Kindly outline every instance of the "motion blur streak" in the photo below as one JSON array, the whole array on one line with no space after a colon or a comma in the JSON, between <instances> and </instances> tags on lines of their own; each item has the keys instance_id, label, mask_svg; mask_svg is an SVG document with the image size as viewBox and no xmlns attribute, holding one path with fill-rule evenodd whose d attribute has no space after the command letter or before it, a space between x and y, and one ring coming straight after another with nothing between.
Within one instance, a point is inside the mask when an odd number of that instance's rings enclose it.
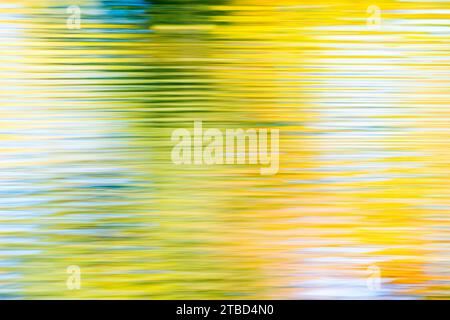
<instances>
[{"instance_id":1,"label":"motion blur streak","mask_svg":"<svg viewBox=\"0 0 450 320\"><path fill-rule=\"evenodd\" d=\"M449 1L261 0L55 1L1 0L0 11L0 298L227 299L282 298L395 299L450 298L449 136L450 8ZM190 128L194 120L201 120L206 128L271 128L280 130L280 171L274 176L260 176L258 165L175 166L171 160L171 132L176 128ZM81 10L81 29L68 29L66 8L77 4ZM378 29L367 28L368 6L377 5L381 11L381 24ZM380 274L380 286L366 285L373 269ZM69 265L80 283L67 287Z\"/></svg>"}]
</instances>

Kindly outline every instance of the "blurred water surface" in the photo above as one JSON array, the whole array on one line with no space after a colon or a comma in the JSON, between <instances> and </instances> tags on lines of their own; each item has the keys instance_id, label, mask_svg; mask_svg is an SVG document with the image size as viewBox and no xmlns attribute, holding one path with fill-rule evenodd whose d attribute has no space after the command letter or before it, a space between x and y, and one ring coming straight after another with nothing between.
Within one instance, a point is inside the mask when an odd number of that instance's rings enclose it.
<instances>
[{"instance_id":1,"label":"blurred water surface","mask_svg":"<svg viewBox=\"0 0 450 320\"><path fill-rule=\"evenodd\" d=\"M449 1L376 1L383 14L379 30L366 27L368 1L333 0L277 1L242 0L204 1L1 1L0 12L0 298L135 298L139 299L336 298L450 298L449 138L450 10ZM192 127L193 120L202 120L207 128L277 128L281 130L280 172L273 176L259 176L259 166L174 166L170 158L172 129ZM68 291L66 268L72 264L81 267L82 289ZM82 13L81 30L67 29L67 6L79 5ZM381 271L381 287L377 291L366 284L374 268Z\"/></svg>"}]
</instances>

